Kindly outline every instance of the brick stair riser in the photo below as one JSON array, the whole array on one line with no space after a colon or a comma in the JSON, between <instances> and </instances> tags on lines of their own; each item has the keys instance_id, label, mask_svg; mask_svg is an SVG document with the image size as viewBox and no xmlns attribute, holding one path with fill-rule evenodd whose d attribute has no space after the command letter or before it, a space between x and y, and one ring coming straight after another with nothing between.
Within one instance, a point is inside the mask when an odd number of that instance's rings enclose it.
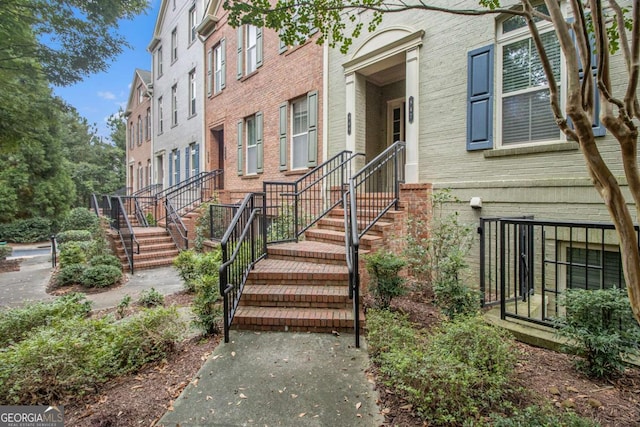
<instances>
[{"instance_id":1,"label":"brick stair riser","mask_svg":"<svg viewBox=\"0 0 640 427\"><path fill-rule=\"evenodd\" d=\"M140 252L160 252L164 250L171 250L176 249L176 244L172 242L157 243L149 244L140 244ZM124 249L121 245L116 249L120 252L124 253Z\"/></svg>"},{"instance_id":2,"label":"brick stair riser","mask_svg":"<svg viewBox=\"0 0 640 427\"><path fill-rule=\"evenodd\" d=\"M306 318L295 318L297 319L263 316L258 315L245 317L237 314L234 320L234 326L238 329L243 329L263 331L280 331L303 332L329 332L336 331L345 333L349 332L353 332L354 322L352 319L324 319L312 317Z\"/></svg>"},{"instance_id":3,"label":"brick stair riser","mask_svg":"<svg viewBox=\"0 0 640 427\"><path fill-rule=\"evenodd\" d=\"M330 265L337 265L342 266L346 265L346 256L338 257L313 258L303 254L293 254L293 255L282 253L275 253L269 252L267 256L271 259L284 260L291 260L295 261L312 263Z\"/></svg>"},{"instance_id":4,"label":"brick stair riser","mask_svg":"<svg viewBox=\"0 0 640 427\"><path fill-rule=\"evenodd\" d=\"M352 301L349 299L347 286L339 287L331 287L317 288L305 286L284 288L279 286L247 286L243 294L240 305L245 306L282 307L315 308L324 308L349 309L352 305Z\"/></svg>"},{"instance_id":5,"label":"brick stair riser","mask_svg":"<svg viewBox=\"0 0 640 427\"><path fill-rule=\"evenodd\" d=\"M250 285L273 285L296 286L348 286L348 277L330 278L296 278L290 277L286 278L263 275L259 277L250 274L246 283Z\"/></svg>"},{"instance_id":6,"label":"brick stair riser","mask_svg":"<svg viewBox=\"0 0 640 427\"><path fill-rule=\"evenodd\" d=\"M337 244L341 243L344 244L344 236L342 236L332 234L322 233L322 230L308 230L306 234L306 240L328 243ZM360 242L360 248L364 250L376 250L384 246L384 240L377 236L372 236L364 235Z\"/></svg>"},{"instance_id":7,"label":"brick stair riser","mask_svg":"<svg viewBox=\"0 0 640 427\"><path fill-rule=\"evenodd\" d=\"M396 220L402 220L406 215L404 211L391 210L382 215L382 220L388 222L392 222ZM376 218L379 212L367 211L359 211L357 215L359 219L370 220ZM336 208L330 212L329 216L335 218L344 218L344 211L340 208Z\"/></svg>"},{"instance_id":8,"label":"brick stair riser","mask_svg":"<svg viewBox=\"0 0 640 427\"><path fill-rule=\"evenodd\" d=\"M173 264L173 259L159 259L159 260L140 262L134 262L134 268L136 271L140 270L151 269L164 266L168 266ZM125 263L123 263L123 268L125 272L130 272L129 266L125 259Z\"/></svg>"},{"instance_id":9,"label":"brick stair riser","mask_svg":"<svg viewBox=\"0 0 640 427\"><path fill-rule=\"evenodd\" d=\"M323 219L318 222L317 229L324 230L330 230L342 232L344 233L344 222L327 219ZM392 224L382 224L377 223L372 227L368 230L367 235L374 236L383 237L388 230L392 229Z\"/></svg>"},{"instance_id":10,"label":"brick stair riser","mask_svg":"<svg viewBox=\"0 0 640 427\"><path fill-rule=\"evenodd\" d=\"M149 253L147 252L142 252L142 250L140 254L134 254L134 261L143 260L166 259L172 259L178 256L179 252L177 249L173 251L153 252Z\"/></svg>"}]
</instances>

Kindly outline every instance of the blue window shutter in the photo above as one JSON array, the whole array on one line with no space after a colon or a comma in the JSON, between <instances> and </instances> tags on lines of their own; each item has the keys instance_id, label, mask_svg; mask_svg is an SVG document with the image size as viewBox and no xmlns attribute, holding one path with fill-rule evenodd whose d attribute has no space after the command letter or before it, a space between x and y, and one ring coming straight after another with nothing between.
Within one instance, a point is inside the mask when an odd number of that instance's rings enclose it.
<instances>
[{"instance_id":1,"label":"blue window shutter","mask_svg":"<svg viewBox=\"0 0 640 427\"><path fill-rule=\"evenodd\" d=\"M176 150L175 157L175 163L176 163L175 167L176 171L175 170L176 176L176 184L180 183L181 179L180 168L180 150Z\"/></svg>"},{"instance_id":2,"label":"blue window shutter","mask_svg":"<svg viewBox=\"0 0 640 427\"><path fill-rule=\"evenodd\" d=\"M173 184L173 152L170 152L169 155L169 186L172 186Z\"/></svg>"},{"instance_id":3,"label":"blue window shutter","mask_svg":"<svg viewBox=\"0 0 640 427\"><path fill-rule=\"evenodd\" d=\"M240 120L237 124L237 173L239 176L243 175L244 166L243 163L243 133L244 121Z\"/></svg>"},{"instance_id":4,"label":"blue window shutter","mask_svg":"<svg viewBox=\"0 0 640 427\"><path fill-rule=\"evenodd\" d=\"M468 89L467 112L467 151L493 148L493 73L494 63L493 58L494 46L490 45L468 52Z\"/></svg>"},{"instance_id":5,"label":"blue window shutter","mask_svg":"<svg viewBox=\"0 0 640 427\"><path fill-rule=\"evenodd\" d=\"M243 42L244 30L245 26L241 26L237 28L237 79L241 79L244 73L243 70Z\"/></svg>"},{"instance_id":6,"label":"blue window shutter","mask_svg":"<svg viewBox=\"0 0 640 427\"><path fill-rule=\"evenodd\" d=\"M263 144L263 112L259 112L255 114L256 124L256 144L257 166L257 173L263 173L264 169Z\"/></svg>"},{"instance_id":7,"label":"blue window shutter","mask_svg":"<svg viewBox=\"0 0 640 427\"><path fill-rule=\"evenodd\" d=\"M226 40L223 38L220 42L221 67L220 86L221 89L224 89L226 85Z\"/></svg>"},{"instance_id":8,"label":"blue window shutter","mask_svg":"<svg viewBox=\"0 0 640 427\"><path fill-rule=\"evenodd\" d=\"M317 150L318 128L318 91L314 91L307 94L308 110L308 161L307 165L314 168L317 164Z\"/></svg>"},{"instance_id":9,"label":"blue window shutter","mask_svg":"<svg viewBox=\"0 0 640 427\"><path fill-rule=\"evenodd\" d=\"M256 31L256 66L257 68L262 66L263 62L263 29L261 28L257 28Z\"/></svg>"},{"instance_id":10,"label":"blue window shutter","mask_svg":"<svg viewBox=\"0 0 640 427\"><path fill-rule=\"evenodd\" d=\"M190 165L190 147L188 146L186 147L185 148L185 179L188 179L190 176L190 170L192 165Z\"/></svg>"},{"instance_id":11,"label":"blue window shutter","mask_svg":"<svg viewBox=\"0 0 640 427\"><path fill-rule=\"evenodd\" d=\"M585 70L581 61L574 33L572 30L571 35L574 41L579 68L579 77L581 81L587 73L593 79L594 95L594 108L592 122L592 128L595 137L604 136L606 133L606 129L600 120L600 97L597 85L597 56L595 52L595 40L592 33L589 34L589 40L591 48L591 65L590 70ZM573 126L569 118L567 118L570 126L573 127ZM570 22L574 20L571 18Z\"/></svg>"},{"instance_id":12,"label":"blue window shutter","mask_svg":"<svg viewBox=\"0 0 640 427\"><path fill-rule=\"evenodd\" d=\"M194 161L195 163L194 168L196 176L200 173L200 169L199 168L200 164L199 145L200 144L195 144L194 147L195 154L194 157Z\"/></svg>"},{"instance_id":13,"label":"blue window shutter","mask_svg":"<svg viewBox=\"0 0 640 427\"><path fill-rule=\"evenodd\" d=\"M279 108L279 149L280 153L279 160L279 170L283 171L287 170L287 123L288 125L287 115L288 103L282 103Z\"/></svg>"}]
</instances>

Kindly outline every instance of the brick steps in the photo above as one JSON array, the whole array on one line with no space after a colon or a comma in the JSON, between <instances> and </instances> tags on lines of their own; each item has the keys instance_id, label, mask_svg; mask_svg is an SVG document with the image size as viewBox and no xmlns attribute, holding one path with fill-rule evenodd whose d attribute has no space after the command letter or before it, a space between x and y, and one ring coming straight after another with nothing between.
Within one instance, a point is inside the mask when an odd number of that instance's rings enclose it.
<instances>
[{"instance_id":1,"label":"brick steps","mask_svg":"<svg viewBox=\"0 0 640 427\"><path fill-rule=\"evenodd\" d=\"M275 285L246 285L243 291L242 300L243 306L279 307L304 308L326 308L343 309L350 305L347 286L319 286Z\"/></svg>"},{"instance_id":2,"label":"brick steps","mask_svg":"<svg viewBox=\"0 0 640 427\"><path fill-rule=\"evenodd\" d=\"M313 309L305 308L240 306L234 315L234 327L238 329L244 329L266 331L322 332L352 332L354 325L353 313L351 309Z\"/></svg>"},{"instance_id":3,"label":"brick steps","mask_svg":"<svg viewBox=\"0 0 640 427\"><path fill-rule=\"evenodd\" d=\"M345 238L345 232L342 231L315 228L306 231L305 234L307 240L337 244L344 244ZM367 234L365 234L360 240L361 247L368 250L376 250L382 247L384 243L384 237Z\"/></svg>"},{"instance_id":4,"label":"brick steps","mask_svg":"<svg viewBox=\"0 0 640 427\"><path fill-rule=\"evenodd\" d=\"M260 261L250 273L247 279L247 284L293 285L323 286L329 283L334 284L342 284L346 286L349 278L347 267L345 266L288 260L268 259Z\"/></svg>"},{"instance_id":5,"label":"brick steps","mask_svg":"<svg viewBox=\"0 0 640 427\"><path fill-rule=\"evenodd\" d=\"M267 249L269 259L289 260L325 264L338 265L342 266L346 265L345 245L336 245L323 242L309 241L302 241L297 243L285 243L270 245Z\"/></svg>"},{"instance_id":6,"label":"brick steps","mask_svg":"<svg viewBox=\"0 0 640 427\"><path fill-rule=\"evenodd\" d=\"M344 218L334 217L326 217L318 221L318 228L326 230L331 230L340 231L344 232ZM372 235L381 236L393 227L393 223L381 220L376 223L372 226L368 232L368 234Z\"/></svg>"},{"instance_id":7,"label":"brick steps","mask_svg":"<svg viewBox=\"0 0 640 427\"><path fill-rule=\"evenodd\" d=\"M163 266L172 265L175 258L179 253L173 240L164 228L158 227L138 227L133 230L139 245L140 253L134 253L134 269L138 270L155 268ZM129 272L129 265L122 243L116 238L116 255L121 260L124 270Z\"/></svg>"}]
</instances>

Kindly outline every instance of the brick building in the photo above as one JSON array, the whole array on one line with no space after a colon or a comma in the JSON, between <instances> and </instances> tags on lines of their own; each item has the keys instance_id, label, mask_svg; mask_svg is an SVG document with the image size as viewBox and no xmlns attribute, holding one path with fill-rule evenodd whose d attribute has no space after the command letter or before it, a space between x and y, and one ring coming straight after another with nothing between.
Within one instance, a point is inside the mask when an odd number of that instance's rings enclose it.
<instances>
[{"instance_id":1,"label":"brick building","mask_svg":"<svg viewBox=\"0 0 640 427\"><path fill-rule=\"evenodd\" d=\"M127 123L127 144L126 157L127 171L126 184L129 195L152 184L151 173L152 169L151 158L152 149L151 96L150 90L151 72L137 68L134 73L127 105L125 112L125 116Z\"/></svg>"},{"instance_id":2,"label":"brick building","mask_svg":"<svg viewBox=\"0 0 640 427\"><path fill-rule=\"evenodd\" d=\"M225 180L221 200L227 202L235 202L242 198L247 191L261 191L263 181L291 181L322 162L323 154L323 94L323 48L310 39L298 46L285 46L274 31L245 25L235 30L227 23L227 13L222 7L222 1L211 0L207 6L204 18L197 29L204 44L205 66L205 170L223 169Z\"/></svg>"}]
</instances>

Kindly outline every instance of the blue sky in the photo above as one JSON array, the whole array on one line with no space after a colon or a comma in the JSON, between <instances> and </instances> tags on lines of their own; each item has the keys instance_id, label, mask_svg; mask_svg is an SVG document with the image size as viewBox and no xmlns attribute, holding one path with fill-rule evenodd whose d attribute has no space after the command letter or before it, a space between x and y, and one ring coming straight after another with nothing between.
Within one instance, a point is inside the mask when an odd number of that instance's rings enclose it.
<instances>
[{"instance_id":1,"label":"blue sky","mask_svg":"<svg viewBox=\"0 0 640 427\"><path fill-rule=\"evenodd\" d=\"M54 93L64 99L78 110L79 114L87 119L89 123L94 123L97 127L99 136L108 137L109 133L106 123L106 119L118 111L119 107L126 108L129 92L135 69L139 68L151 71L151 57L146 48L151 40L161 0L151 0L151 6L147 13L139 16L133 20L121 22L119 31L129 42L132 48L126 48L122 54L115 58L106 72L92 75L80 83L65 88L54 88Z\"/></svg>"}]
</instances>

